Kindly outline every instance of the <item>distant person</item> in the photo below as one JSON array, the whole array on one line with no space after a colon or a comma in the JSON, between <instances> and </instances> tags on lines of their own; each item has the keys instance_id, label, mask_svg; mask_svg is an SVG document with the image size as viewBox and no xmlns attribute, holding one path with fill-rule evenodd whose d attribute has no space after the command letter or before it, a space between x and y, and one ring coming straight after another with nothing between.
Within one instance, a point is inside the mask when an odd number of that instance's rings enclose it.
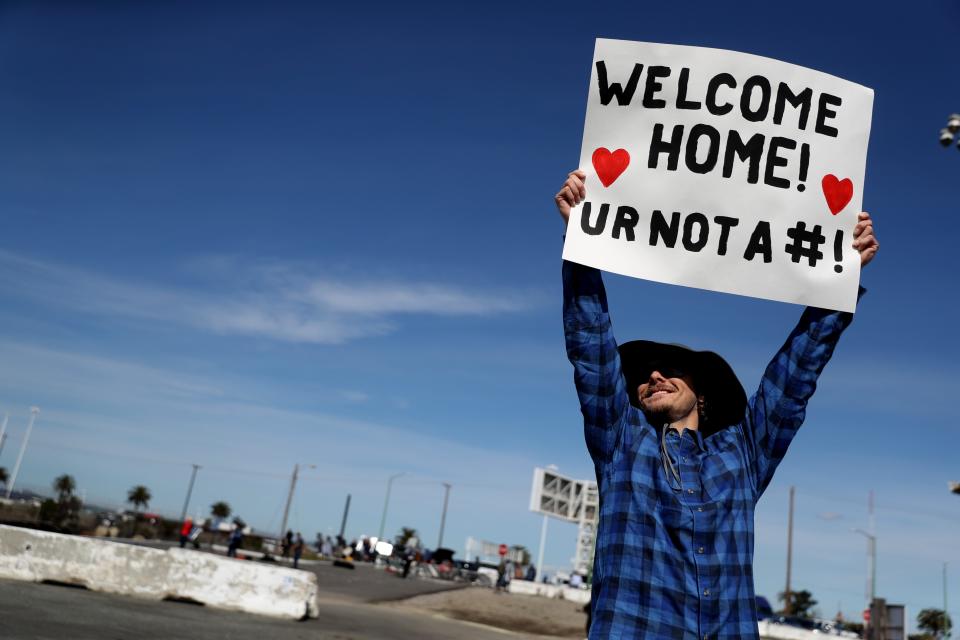
<instances>
[{"instance_id":1,"label":"distant person","mask_svg":"<svg viewBox=\"0 0 960 640\"><path fill-rule=\"evenodd\" d=\"M299 562L304 550L305 545L304 540L300 532L297 532L295 539L293 541L293 567L298 569Z\"/></svg>"},{"instance_id":2,"label":"distant person","mask_svg":"<svg viewBox=\"0 0 960 640\"><path fill-rule=\"evenodd\" d=\"M236 524L230 535L227 554L228 557L237 557L237 551L241 545L243 540L242 524Z\"/></svg>"},{"instance_id":3,"label":"distant person","mask_svg":"<svg viewBox=\"0 0 960 640\"><path fill-rule=\"evenodd\" d=\"M402 576L405 580L407 578L410 572L415 556L413 549L406 549L404 556L404 563L403 567Z\"/></svg>"},{"instance_id":4,"label":"distant person","mask_svg":"<svg viewBox=\"0 0 960 640\"><path fill-rule=\"evenodd\" d=\"M512 562L505 559L500 562L497 569L498 577L496 585L495 592L499 592L507 589L510 581L510 576L512 569Z\"/></svg>"},{"instance_id":5,"label":"distant person","mask_svg":"<svg viewBox=\"0 0 960 640\"><path fill-rule=\"evenodd\" d=\"M192 518L188 516L183 522L180 530L179 543L180 548L185 548L186 544L190 540L190 536L193 530L193 522Z\"/></svg>"},{"instance_id":6,"label":"distant person","mask_svg":"<svg viewBox=\"0 0 960 640\"><path fill-rule=\"evenodd\" d=\"M569 581L569 585L571 588L575 588L579 589L583 584L583 578L579 572L574 572Z\"/></svg>"},{"instance_id":7,"label":"distant person","mask_svg":"<svg viewBox=\"0 0 960 640\"><path fill-rule=\"evenodd\" d=\"M536 569L535 565L531 563L532 564L528 565L524 579L531 582L535 581L536 577Z\"/></svg>"},{"instance_id":8,"label":"distant person","mask_svg":"<svg viewBox=\"0 0 960 640\"><path fill-rule=\"evenodd\" d=\"M292 548L293 542L293 534L292 530L288 530L282 540L281 545L281 554L283 558L288 558L290 554Z\"/></svg>"},{"instance_id":9,"label":"distant person","mask_svg":"<svg viewBox=\"0 0 960 640\"><path fill-rule=\"evenodd\" d=\"M202 526L194 522L191 530L189 534L189 540L195 550L200 550L200 537L204 530Z\"/></svg>"},{"instance_id":10,"label":"distant person","mask_svg":"<svg viewBox=\"0 0 960 640\"><path fill-rule=\"evenodd\" d=\"M322 555L326 558L332 558L334 554L334 550L333 541L329 535L324 538L323 545Z\"/></svg>"}]
</instances>

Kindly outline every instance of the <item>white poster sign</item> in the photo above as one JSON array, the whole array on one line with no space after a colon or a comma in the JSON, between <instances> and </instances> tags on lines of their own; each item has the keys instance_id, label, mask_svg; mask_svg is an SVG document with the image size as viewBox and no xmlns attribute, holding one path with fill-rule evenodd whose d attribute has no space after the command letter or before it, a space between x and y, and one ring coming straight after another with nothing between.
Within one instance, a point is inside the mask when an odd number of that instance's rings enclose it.
<instances>
[{"instance_id":1,"label":"white poster sign","mask_svg":"<svg viewBox=\"0 0 960 640\"><path fill-rule=\"evenodd\" d=\"M873 90L820 72L758 56L717 49L597 39L579 165L587 174L587 198L571 212L563 258L612 272L660 282L853 312L859 280L859 256L852 246L852 232L861 208L873 96Z\"/></svg>"}]
</instances>

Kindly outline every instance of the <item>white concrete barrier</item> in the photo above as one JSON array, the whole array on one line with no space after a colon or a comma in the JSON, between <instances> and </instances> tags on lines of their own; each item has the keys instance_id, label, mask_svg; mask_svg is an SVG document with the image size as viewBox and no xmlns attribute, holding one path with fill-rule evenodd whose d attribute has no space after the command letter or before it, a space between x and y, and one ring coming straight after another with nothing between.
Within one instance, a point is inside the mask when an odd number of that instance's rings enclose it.
<instances>
[{"instance_id":1,"label":"white concrete barrier","mask_svg":"<svg viewBox=\"0 0 960 640\"><path fill-rule=\"evenodd\" d=\"M0 525L0 578L34 581L50 581L82 585L92 590L157 599L170 598L191 600L213 607L287 618L317 617L317 579L314 573L215 556L197 551L178 549L161 550L88 538Z\"/></svg>"},{"instance_id":2,"label":"white concrete barrier","mask_svg":"<svg viewBox=\"0 0 960 640\"><path fill-rule=\"evenodd\" d=\"M591 593L589 590L554 585L521 580L513 580L508 583L507 592L525 595L531 595L550 598L557 598L571 601L580 604L585 604L590 601Z\"/></svg>"},{"instance_id":3,"label":"white concrete barrier","mask_svg":"<svg viewBox=\"0 0 960 640\"><path fill-rule=\"evenodd\" d=\"M817 640L826 637L839 637L837 636L827 636L813 631L765 620L762 620L758 622L759 633L761 640Z\"/></svg>"},{"instance_id":4,"label":"white concrete barrier","mask_svg":"<svg viewBox=\"0 0 960 640\"><path fill-rule=\"evenodd\" d=\"M253 561L238 560L195 551L175 548L167 551L171 561L168 582L179 597L198 601L213 607L298 619L306 617L318 617L317 592L317 577L313 573L285 567L272 566Z\"/></svg>"},{"instance_id":5,"label":"white concrete barrier","mask_svg":"<svg viewBox=\"0 0 960 640\"><path fill-rule=\"evenodd\" d=\"M165 580L168 569L167 553L157 549L97 541L86 538L0 525L0 577L40 582L46 580L86 586L88 589L160 599L168 595Z\"/></svg>"}]
</instances>

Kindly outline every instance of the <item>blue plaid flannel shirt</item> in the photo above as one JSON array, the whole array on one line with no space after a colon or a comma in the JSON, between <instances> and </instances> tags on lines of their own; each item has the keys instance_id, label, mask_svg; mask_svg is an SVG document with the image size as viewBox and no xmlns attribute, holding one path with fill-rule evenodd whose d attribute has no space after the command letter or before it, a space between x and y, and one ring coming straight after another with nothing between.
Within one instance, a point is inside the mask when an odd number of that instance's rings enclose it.
<instances>
[{"instance_id":1,"label":"blue plaid flannel shirt","mask_svg":"<svg viewBox=\"0 0 960 640\"><path fill-rule=\"evenodd\" d=\"M591 639L656 638L710 640L759 638L753 580L754 508L805 417L805 407L840 335L852 319L852 314L809 308L768 367L740 423L703 438L698 431L667 431L666 447L680 474L680 486L668 479L661 462L659 432L628 399L599 270L564 261L564 318L567 352L574 367L575 380L584 419L586 442L595 466L600 496L600 518L594 562Z\"/></svg>"}]
</instances>

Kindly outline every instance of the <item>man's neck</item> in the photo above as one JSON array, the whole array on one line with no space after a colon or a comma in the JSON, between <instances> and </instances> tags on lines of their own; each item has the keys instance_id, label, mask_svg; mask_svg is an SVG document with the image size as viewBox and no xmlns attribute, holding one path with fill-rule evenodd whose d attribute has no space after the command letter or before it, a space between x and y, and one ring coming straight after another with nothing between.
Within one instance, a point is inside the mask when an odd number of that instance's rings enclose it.
<instances>
[{"instance_id":1,"label":"man's neck","mask_svg":"<svg viewBox=\"0 0 960 640\"><path fill-rule=\"evenodd\" d=\"M698 431L699 427L699 415L695 408L690 414L678 420L672 422L668 422L668 427L677 430L681 435L684 430Z\"/></svg>"}]
</instances>

